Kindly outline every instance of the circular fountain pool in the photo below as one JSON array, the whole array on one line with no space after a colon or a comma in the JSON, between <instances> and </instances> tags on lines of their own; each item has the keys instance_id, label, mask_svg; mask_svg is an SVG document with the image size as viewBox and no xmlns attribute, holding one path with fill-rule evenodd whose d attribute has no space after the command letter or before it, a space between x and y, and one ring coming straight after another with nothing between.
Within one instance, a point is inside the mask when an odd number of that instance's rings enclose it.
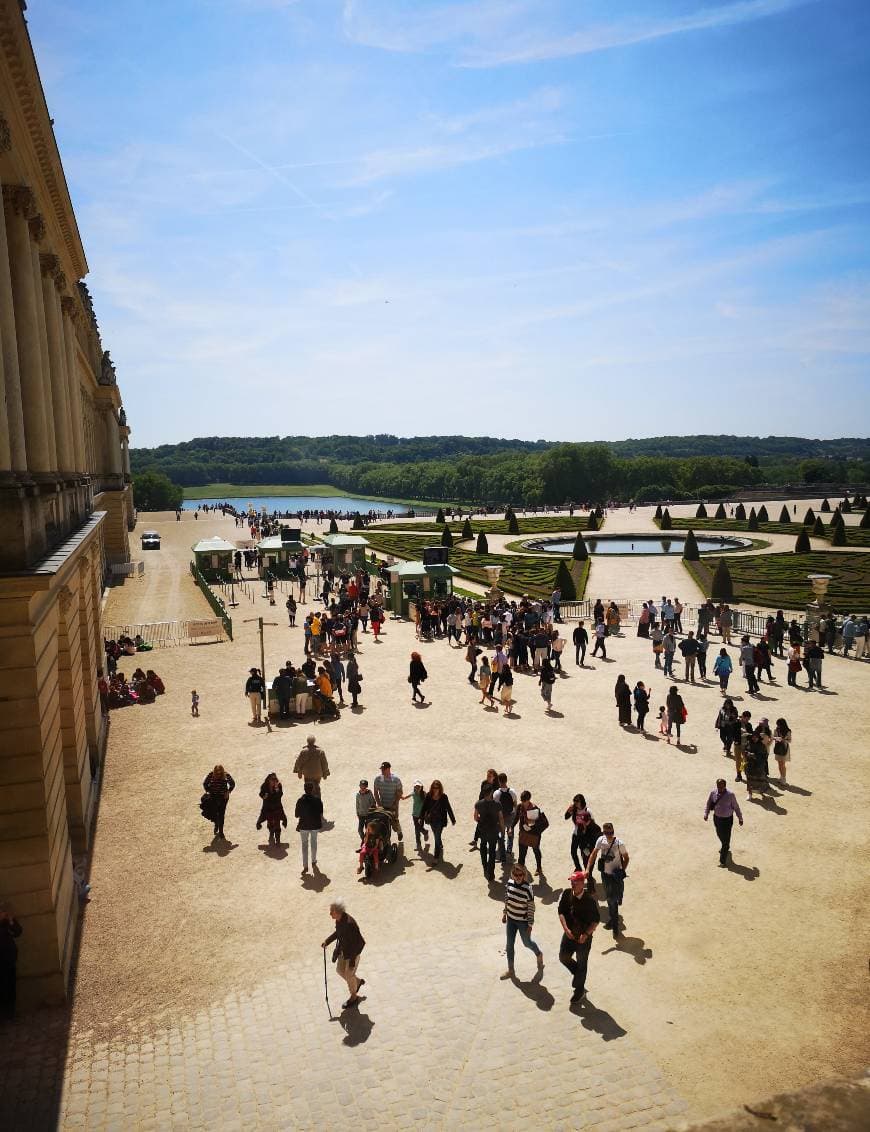
<instances>
[{"instance_id":1,"label":"circular fountain pool","mask_svg":"<svg viewBox=\"0 0 870 1132\"><path fill-rule=\"evenodd\" d=\"M685 534L673 534L606 535L582 532L589 554L635 555L682 555L685 542ZM744 550L752 546L752 540L731 536L716 537L708 535L695 538L700 553ZM570 554L573 550L575 537L558 536L550 538L537 538L524 541L522 545L526 550L558 554Z\"/></svg>"}]
</instances>

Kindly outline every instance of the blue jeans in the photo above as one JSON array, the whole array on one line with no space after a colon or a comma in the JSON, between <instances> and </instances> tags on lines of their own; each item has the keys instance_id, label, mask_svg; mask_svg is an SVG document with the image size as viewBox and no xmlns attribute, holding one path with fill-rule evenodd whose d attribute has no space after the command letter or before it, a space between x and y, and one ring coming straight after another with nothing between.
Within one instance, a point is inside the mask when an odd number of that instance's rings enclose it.
<instances>
[{"instance_id":1,"label":"blue jeans","mask_svg":"<svg viewBox=\"0 0 870 1132\"><path fill-rule=\"evenodd\" d=\"M537 956L541 955L541 950L531 936L531 925L526 921L519 921L508 918L506 922L506 951L508 966L511 970L514 966L515 950L515 941L517 933L519 933L522 943Z\"/></svg>"},{"instance_id":2,"label":"blue jeans","mask_svg":"<svg viewBox=\"0 0 870 1132\"><path fill-rule=\"evenodd\" d=\"M673 675L674 652L664 651L664 676Z\"/></svg>"},{"instance_id":3,"label":"blue jeans","mask_svg":"<svg viewBox=\"0 0 870 1132\"><path fill-rule=\"evenodd\" d=\"M496 848L498 841L498 834L481 831L479 848L484 875L489 879L493 879L495 866L496 854Z\"/></svg>"},{"instance_id":4,"label":"blue jeans","mask_svg":"<svg viewBox=\"0 0 870 1132\"><path fill-rule=\"evenodd\" d=\"M443 854L442 833L445 825L432 822L431 826L434 842L434 852L435 856L440 858Z\"/></svg>"}]
</instances>

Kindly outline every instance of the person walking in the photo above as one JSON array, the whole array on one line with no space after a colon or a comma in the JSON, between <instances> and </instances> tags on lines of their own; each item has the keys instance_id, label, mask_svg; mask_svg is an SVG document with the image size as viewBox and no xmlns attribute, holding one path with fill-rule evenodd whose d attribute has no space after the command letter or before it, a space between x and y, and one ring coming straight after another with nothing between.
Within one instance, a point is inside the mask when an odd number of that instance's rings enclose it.
<instances>
[{"instance_id":1,"label":"person walking","mask_svg":"<svg viewBox=\"0 0 870 1132\"><path fill-rule=\"evenodd\" d=\"M432 829L434 845L434 860L438 861L443 859L442 833L449 819L452 826L456 824L455 817L448 797L444 792L442 783L438 780L434 780L424 799L422 810L423 821Z\"/></svg>"},{"instance_id":2,"label":"person walking","mask_svg":"<svg viewBox=\"0 0 870 1132\"><path fill-rule=\"evenodd\" d=\"M424 821L423 809L426 798L426 792L422 781L418 780L414 783L411 795L403 795L403 800L410 798L411 802L412 820L415 838L415 845L418 853L422 853L423 849L422 840L425 840L427 852L429 845L429 834Z\"/></svg>"},{"instance_id":3,"label":"person walking","mask_svg":"<svg viewBox=\"0 0 870 1132\"><path fill-rule=\"evenodd\" d=\"M367 780L363 779L359 783L359 788L355 798L355 806L358 823L358 833L361 844L364 838L370 812L375 808L376 802Z\"/></svg>"},{"instance_id":4,"label":"person walking","mask_svg":"<svg viewBox=\"0 0 870 1132\"><path fill-rule=\"evenodd\" d=\"M421 703L425 703L425 697L420 690L420 684L427 679L427 671L423 663L421 656L418 652L412 652L409 668L408 682L412 685L412 702L416 702L418 695Z\"/></svg>"},{"instance_id":5,"label":"person walking","mask_svg":"<svg viewBox=\"0 0 870 1132\"><path fill-rule=\"evenodd\" d=\"M493 800L498 803L502 811L504 826L500 837L497 855L499 861L504 862L513 855L514 833L518 800L516 792L509 786L507 774L503 772L498 774L497 785L493 793Z\"/></svg>"},{"instance_id":6,"label":"person walking","mask_svg":"<svg viewBox=\"0 0 870 1132\"><path fill-rule=\"evenodd\" d=\"M572 1005L585 997L588 960L593 935L600 922L600 916L596 899L586 890L587 872L578 869L569 877L570 887L564 890L558 903L558 915L563 933L559 949L559 961L571 972L573 991L571 998Z\"/></svg>"},{"instance_id":7,"label":"person walking","mask_svg":"<svg viewBox=\"0 0 870 1132\"><path fill-rule=\"evenodd\" d=\"M730 698L726 698L717 715L714 726L718 731L726 757L730 756L732 745L739 736L738 715L737 710Z\"/></svg>"},{"instance_id":8,"label":"person walking","mask_svg":"<svg viewBox=\"0 0 870 1132\"><path fill-rule=\"evenodd\" d=\"M465 658L466 662L470 664L470 669L468 677L468 681L472 686L476 686L477 680L478 657L481 653L481 650L474 641L469 640L466 651Z\"/></svg>"},{"instance_id":9,"label":"person walking","mask_svg":"<svg viewBox=\"0 0 870 1132\"><path fill-rule=\"evenodd\" d=\"M399 806L403 796L403 788L402 783L398 776L392 773L390 761L385 760L381 765L381 773L374 779L373 788L376 804L390 814L391 827L396 834L399 842L403 842L403 833L399 818Z\"/></svg>"},{"instance_id":10,"label":"person walking","mask_svg":"<svg viewBox=\"0 0 870 1132\"><path fill-rule=\"evenodd\" d=\"M650 701L650 691L647 689L642 681L638 681L634 689L633 694L635 709L637 716L637 727L640 732L645 732L645 719L649 711Z\"/></svg>"},{"instance_id":11,"label":"person walking","mask_svg":"<svg viewBox=\"0 0 870 1132\"><path fill-rule=\"evenodd\" d=\"M820 690L822 686L821 676L825 652L818 641L808 643L805 649L803 661L808 676L808 688L812 688L815 684Z\"/></svg>"},{"instance_id":12,"label":"person walking","mask_svg":"<svg viewBox=\"0 0 870 1132\"><path fill-rule=\"evenodd\" d=\"M536 870L535 875L542 876L542 859L540 845L542 833L548 828L548 822L542 811L532 800L531 791L526 790L521 792L519 805L517 809L517 824L519 828L518 838L520 847L519 854L519 863L525 865L528 848L532 849L536 863Z\"/></svg>"},{"instance_id":13,"label":"person walking","mask_svg":"<svg viewBox=\"0 0 870 1132\"><path fill-rule=\"evenodd\" d=\"M632 721L631 716L632 695L631 690L624 675L620 674L617 678L616 684L614 690L615 700L618 710L618 719L619 725L623 727L630 726Z\"/></svg>"},{"instance_id":14,"label":"person walking","mask_svg":"<svg viewBox=\"0 0 870 1132\"><path fill-rule=\"evenodd\" d=\"M790 761L790 754L792 738L792 733L787 722L784 718L778 718L776 722L773 738L773 751L778 767L780 776L779 783L782 787L786 785L786 775L787 765Z\"/></svg>"},{"instance_id":15,"label":"person walking","mask_svg":"<svg viewBox=\"0 0 870 1132\"><path fill-rule=\"evenodd\" d=\"M788 656L787 666L788 670L787 682L788 686L797 687L797 676L803 666L801 656L801 643L795 642L790 649Z\"/></svg>"},{"instance_id":16,"label":"person walking","mask_svg":"<svg viewBox=\"0 0 870 1132\"><path fill-rule=\"evenodd\" d=\"M572 639L575 649L575 662L576 666L585 666L585 656L588 643L588 633L585 627L585 622L581 620L573 631Z\"/></svg>"},{"instance_id":17,"label":"person walking","mask_svg":"<svg viewBox=\"0 0 870 1132\"><path fill-rule=\"evenodd\" d=\"M687 717L687 711L683 700L678 691L677 687L673 684L666 698L666 705L668 717L667 736L667 741L670 745L673 726L676 726L677 741L679 745L681 737L681 727Z\"/></svg>"},{"instance_id":18,"label":"person walking","mask_svg":"<svg viewBox=\"0 0 870 1132\"><path fill-rule=\"evenodd\" d=\"M302 877L308 874L309 849L310 844L312 869L317 872L317 835L323 825L323 804L321 798L314 793L314 782L306 781L304 785L304 792L296 802L295 813L297 820L297 830L300 834L303 867Z\"/></svg>"},{"instance_id":19,"label":"person walking","mask_svg":"<svg viewBox=\"0 0 870 1132\"><path fill-rule=\"evenodd\" d=\"M719 861L720 867L727 867L727 859L730 853L730 845L733 823L733 819L736 813L741 828L743 824L743 816L734 793L726 788L726 779L718 778L716 782L716 789L709 794L704 813L704 821L708 820L710 812L713 812L714 824L720 844Z\"/></svg>"},{"instance_id":20,"label":"person walking","mask_svg":"<svg viewBox=\"0 0 870 1132\"><path fill-rule=\"evenodd\" d=\"M489 687L491 680L491 670L488 657L484 655L481 660L478 676L478 684L481 694L480 704L484 704L489 697L489 705L494 707L494 700L489 694Z\"/></svg>"},{"instance_id":21,"label":"person walking","mask_svg":"<svg viewBox=\"0 0 870 1132\"><path fill-rule=\"evenodd\" d=\"M538 945L532 938L532 928L534 923L535 909L534 895L531 887L529 874L525 866L515 863L511 870L511 874L505 885L505 899L502 920L506 928L506 946L507 968L503 978L515 978L515 941L518 933L524 946L533 952L536 957L538 974L542 972L544 967L543 953Z\"/></svg>"},{"instance_id":22,"label":"person walking","mask_svg":"<svg viewBox=\"0 0 870 1132\"><path fill-rule=\"evenodd\" d=\"M604 926L606 930L612 930L615 938L620 934L620 921L619 908L622 904L624 892L624 881L629 860L629 855L624 843L615 836L613 824L605 821L602 825L602 835L595 844L588 862L588 870L590 875L597 860L604 884L607 905L610 918Z\"/></svg>"},{"instance_id":23,"label":"person walking","mask_svg":"<svg viewBox=\"0 0 870 1132\"><path fill-rule=\"evenodd\" d=\"M334 931L323 941L322 946L325 950L333 941L337 944L333 957L338 975L344 979L347 984L350 996L342 1005L343 1010L357 1005L359 1001L359 991L366 981L357 975L361 953L365 946L365 941L354 918L347 913L344 901L336 898L329 906L329 913L335 924Z\"/></svg>"},{"instance_id":24,"label":"person walking","mask_svg":"<svg viewBox=\"0 0 870 1132\"><path fill-rule=\"evenodd\" d=\"M271 772L264 781L258 794L261 799L261 810L255 827L259 830L266 823L269 833L269 844L280 845L280 829L282 824L286 829L287 819L282 803L283 787L275 772Z\"/></svg>"},{"instance_id":25,"label":"person walking","mask_svg":"<svg viewBox=\"0 0 870 1132\"><path fill-rule=\"evenodd\" d=\"M668 628L664 635L662 642L664 663L664 676L673 678L673 666L677 644L672 629Z\"/></svg>"},{"instance_id":26,"label":"person walking","mask_svg":"<svg viewBox=\"0 0 870 1132\"><path fill-rule=\"evenodd\" d=\"M17 985L17 959L18 949L16 940L22 935L22 926L6 905L0 905L0 1017L5 1016L11 1018L15 1012Z\"/></svg>"},{"instance_id":27,"label":"person walking","mask_svg":"<svg viewBox=\"0 0 870 1132\"><path fill-rule=\"evenodd\" d=\"M733 621L733 614L727 602L723 607L719 614L718 621L723 645L729 645L731 642L731 632Z\"/></svg>"},{"instance_id":28,"label":"person walking","mask_svg":"<svg viewBox=\"0 0 870 1132\"><path fill-rule=\"evenodd\" d=\"M664 650L663 640L664 635L660 627L656 625L652 629L650 637L652 644L655 666L659 670L662 666L662 654Z\"/></svg>"},{"instance_id":29,"label":"person walking","mask_svg":"<svg viewBox=\"0 0 870 1132\"><path fill-rule=\"evenodd\" d=\"M542 662L539 675L539 684L541 695L545 703L545 712L550 713L552 709L552 694L553 686L556 680L555 672L549 658L545 657Z\"/></svg>"},{"instance_id":30,"label":"person walking","mask_svg":"<svg viewBox=\"0 0 870 1132\"><path fill-rule=\"evenodd\" d=\"M587 808L586 801L583 794L575 794L572 803L565 812L565 820L571 820L573 828L570 849L571 858L577 870L585 870L586 864L593 848L602 832Z\"/></svg>"},{"instance_id":31,"label":"person walking","mask_svg":"<svg viewBox=\"0 0 870 1132\"><path fill-rule=\"evenodd\" d=\"M713 673L719 680L720 692L723 697L727 695L727 689L730 676L733 670L733 663L725 647L722 647L714 663Z\"/></svg>"},{"instance_id":32,"label":"person walking","mask_svg":"<svg viewBox=\"0 0 870 1132\"><path fill-rule=\"evenodd\" d=\"M226 840L224 832L224 820L229 796L235 787L235 782L231 775L227 773L221 764L217 764L203 781L203 791L210 796L210 813L211 819L214 823L214 837Z\"/></svg>"},{"instance_id":33,"label":"person walking","mask_svg":"<svg viewBox=\"0 0 870 1132\"><path fill-rule=\"evenodd\" d=\"M493 798L493 784L487 782L482 788L481 796L474 807L474 819L476 823L476 836L479 842L479 848L484 876L491 882L494 880L497 847L500 836L504 833L505 824L501 806Z\"/></svg>"},{"instance_id":34,"label":"person walking","mask_svg":"<svg viewBox=\"0 0 870 1132\"><path fill-rule=\"evenodd\" d=\"M245 685L245 693L249 701L252 713L251 725L254 726L262 724L262 708L265 696L265 685L259 669L254 667L249 670L249 676Z\"/></svg>"},{"instance_id":35,"label":"person walking","mask_svg":"<svg viewBox=\"0 0 870 1132\"><path fill-rule=\"evenodd\" d=\"M306 742L306 746L301 749L294 765L293 770L301 780L312 783L314 796L319 798L321 794L320 782L329 777L330 772L325 752L317 745L315 735L308 735Z\"/></svg>"},{"instance_id":36,"label":"person walking","mask_svg":"<svg viewBox=\"0 0 870 1132\"><path fill-rule=\"evenodd\" d=\"M756 694L759 690L759 686L755 670L755 650L751 643L748 634L741 637L740 657L740 661L747 684L747 688L748 694Z\"/></svg>"},{"instance_id":37,"label":"person walking","mask_svg":"<svg viewBox=\"0 0 870 1132\"><path fill-rule=\"evenodd\" d=\"M600 652L602 659L607 659L606 647L607 627L604 621L602 620L596 623L594 629L595 643L593 647L592 655L595 656Z\"/></svg>"},{"instance_id":38,"label":"person walking","mask_svg":"<svg viewBox=\"0 0 870 1132\"><path fill-rule=\"evenodd\" d=\"M694 636L694 631L690 630L685 638L678 646L684 660L685 672L684 679L689 682L695 683L695 667L698 654L698 643Z\"/></svg>"},{"instance_id":39,"label":"person walking","mask_svg":"<svg viewBox=\"0 0 870 1132\"><path fill-rule=\"evenodd\" d=\"M347 662L346 666L347 683L348 691L351 697L351 705L352 709L358 707L358 697L361 693L361 684L363 677L359 669L358 663L355 654L351 654Z\"/></svg>"}]
</instances>

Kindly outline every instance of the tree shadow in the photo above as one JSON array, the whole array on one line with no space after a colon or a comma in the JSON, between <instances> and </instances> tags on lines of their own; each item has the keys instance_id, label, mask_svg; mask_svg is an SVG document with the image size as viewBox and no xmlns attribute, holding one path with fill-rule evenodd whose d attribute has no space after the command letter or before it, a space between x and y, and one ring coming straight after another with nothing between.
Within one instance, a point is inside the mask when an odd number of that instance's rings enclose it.
<instances>
[{"instance_id":1,"label":"tree shadow","mask_svg":"<svg viewBox=\"0 0 870 1132\"><path fill-rule=\"evenodd\" d=\"M289 847L287 843L280 843L276 845L270 842L268 843L260 843L257 847L265 856L275 860L283 860L287 858Z\"/></svg>"},{"instance_id":2,"label":"tree shadow","mask_svg":"<svg viewBox=\"0 0 870 1132\"><path fill-rule=\"evenodd\" d=\"M203 847L203 853L214 853L221 857L225 857L233 850L238 847L238 843L233 843L225 839L214 838L210 844Z\"/></svg>"},{"instance_id":3,"label":"tree shadow","mask_svg":"<svg viewBox=\"0 0 870 1132\"><path fill-rule=\"evenodd\" d=\"M603 956L612 952L625 952L631 955L637 964L644 965L653 955L652 949L645 946L645 942L642 938L622 935L614 940L613 946L602 952Z\"/></svg>"},{"instance_id":4,"label":"tree shadow","mask_svg":"<svg viewBox=\"0 0 870 1132\"><path fill-rule=\"evenodd\" d=\"M750 867L736 864L730 856L726 866L728 871L738 874L748 881L755 881L760 875L760 871L757 866Z\"/></svg>"},{"instance_id":5,"label":"tree shadow","mask_svg":"<svg viewBox=\"0 0 870 1132\"><path fill-rule=\"evenodd\" d=\"M619 1025L608 1012L594 1006L587 997L579 1002L571 1005L570 1011L579 1017L582 1026L591 1032L598 1033L604 1041L611 1041L626 1036L627 1031Z\"/></svg>"},{"instance_id":6,"label":"tree shadow","mask_svg":"<svg viewBox=\"0 0 870 1132\"><path fill-rule=\"evenodd\" d=\"M543 975L542 971L537 971L531 980L525 981L518 979L515 975L510 978L511 984L518 989L542 1011L550 1011L556 1003L552 993L542 984Z\"/></svg>"},{"instance_id":7,"label":"tree shadow","mask_svg":"<svg viewBox=\"0 0 870 1132\"><path fill-rule=\"evenodd\" d=\"M301 887L306 890L321 893L331 882L330 878L325 874L321 872L317 866L313 866L312 873L304 875L301 879Z\"/></svg>"},{"instance_id":8,"label":"tree shadow","mask_svg":"<svg viewBox=\"0 0 870 1132\"><path fill-rule=\"evenodd\" d=\"M343 1010L337 1019L345 1035L342 1040L343 1045L352 1047L364 1044L370 1038L374 1023L371 1018L356 1007L351 1007ZM365 1001L365 995L359 1001Z\"/></svg>"}]
</instances>

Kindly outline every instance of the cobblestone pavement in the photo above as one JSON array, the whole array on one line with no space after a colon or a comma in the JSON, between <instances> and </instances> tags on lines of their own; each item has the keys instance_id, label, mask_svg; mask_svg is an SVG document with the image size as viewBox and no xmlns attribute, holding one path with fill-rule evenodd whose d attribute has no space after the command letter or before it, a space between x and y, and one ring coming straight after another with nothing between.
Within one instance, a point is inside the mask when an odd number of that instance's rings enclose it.
<instances>
[{"instance_id":1,"label":"cobblestone pavement","mask_svg":"<svg viewBox=\"0 0 870 1132\"><path fill-rule=\"evenodd\" d=\"M66 1059L58 1049L65 1031L63 1015L39 1015L22 1028L0 1095L9 1128L53 1128L53 1101L60 1128L102 1130L222 1129L341 1128L377 1125L387 1129L517 1127L624 1129L669 1127L687 1108L648 1055L591 995L585 1006L569 1009L569 979L553 955L542 977L514 983L495 979L493 935L456 934L445 948L400 944L384 955L363 953L364 1000L358 1009L341 1011L344 984L329 965L330 1001L337 1014L328 1019L321 959L283 967L245 991L237 990L190 1016L132 1020L125 1033L106 1041L93 1031L73 1032ZM61 1066L65 1083L59 1096L51 1087Z\"/></svg>"}]
</instances>

